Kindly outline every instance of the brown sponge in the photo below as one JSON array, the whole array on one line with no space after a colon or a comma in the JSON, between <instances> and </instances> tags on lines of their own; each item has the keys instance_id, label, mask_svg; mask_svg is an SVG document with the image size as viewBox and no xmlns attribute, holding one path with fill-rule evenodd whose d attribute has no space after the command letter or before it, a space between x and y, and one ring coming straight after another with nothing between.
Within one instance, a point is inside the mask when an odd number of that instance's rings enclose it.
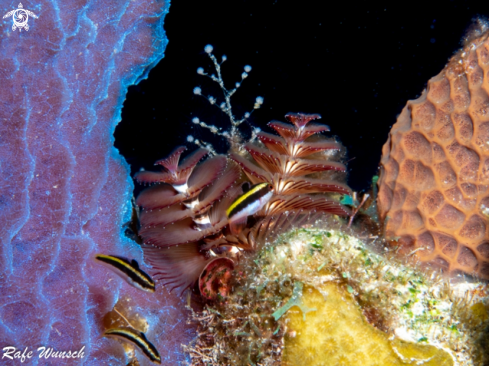
<instances>
[{"instance_id":1,"label":"brown sponge","mask_svg":"<svg viewBox=\"0 0 489 366\"><path fill-rule=\"evenodd\" d=\"M393 126L382 152L378 200L379 215L384 224L386 239L400 243L400 252L407 255L413 252L423 262L435 265L452 274L465 273L489 280L489 235L488 228L489 206L489 43L487 26L479 21L466 37L464 47L452 57L443 71L429 81L426 89L418 99L409 101Z\"/></svg>"}]
</instances>

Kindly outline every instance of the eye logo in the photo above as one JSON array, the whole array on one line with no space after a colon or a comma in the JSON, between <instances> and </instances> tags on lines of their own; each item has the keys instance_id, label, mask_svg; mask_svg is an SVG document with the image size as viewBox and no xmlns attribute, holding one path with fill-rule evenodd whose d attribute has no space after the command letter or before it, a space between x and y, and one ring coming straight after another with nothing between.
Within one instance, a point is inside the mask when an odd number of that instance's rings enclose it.
<instances>
[{"instance_id":1,"label":"eye logo","mask_svg":"<svg viewBox=\"0 0 489 366\"><path fill-rule=\"evenodd\" d=\"M13 10L9 12L3 16L4 19L10 17L11 15L13 19L13 23L12 30L14 31L18 28L20 33L23 27L24 31L28 31L29 27L27 23L29 18L29 15L37 19L38 17L32 12L23 8L23 4L19 3L18 8Z\"/></svg>"}]
</instances>

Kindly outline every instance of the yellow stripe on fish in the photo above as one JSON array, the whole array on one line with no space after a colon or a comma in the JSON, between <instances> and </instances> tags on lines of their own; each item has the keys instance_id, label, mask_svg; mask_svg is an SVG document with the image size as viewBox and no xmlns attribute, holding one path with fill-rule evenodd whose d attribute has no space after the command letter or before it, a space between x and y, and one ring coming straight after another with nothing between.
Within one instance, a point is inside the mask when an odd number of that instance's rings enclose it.
<instances>
[{"instance_id":1,"label":"yellow stripe on fish","mask_svg":"<svg viewBox=\"0 0 489 366\"><path fill-rule=\"evenodd\" d=\"M160 355L158 351L152 343L148 341L144 333L132 328L127 327L125 328L115 328L109 329L104 332L104 336L113 337L118 338L131 343L138 347L152 362L156 363L161 364L161 359Z\"/></svg>"},{"instance_id":2,"label":"yellow stripe on fish","mask_svg":"<svg viewBox=\"0 0 489 366\"><path fill-rule=\"evenodd\" d=\"M251 215L252 215L258 211L269 201L273 194L273 189L270 183L260 183L250 187L248 191L239 196L229 207L226 212L228 218L231 223L240 221Z\"/></svg>"},{"instance_id":3,"label":"yellow stripe on fish","mask_svg":"<svg viewBox=\"0 0 489 366\"><path fill-rule=\"evenodd\" d=\"M148 292L155 292L155 284L151 277L145 272L140 269L138 264L136 260L129 261L129 260L123 258L107 255L101 254L97 254L95 257L96 260L106 265L113 270L120 276L125 279L128 283L135 287Z\"/></svg>"}]
</instances>

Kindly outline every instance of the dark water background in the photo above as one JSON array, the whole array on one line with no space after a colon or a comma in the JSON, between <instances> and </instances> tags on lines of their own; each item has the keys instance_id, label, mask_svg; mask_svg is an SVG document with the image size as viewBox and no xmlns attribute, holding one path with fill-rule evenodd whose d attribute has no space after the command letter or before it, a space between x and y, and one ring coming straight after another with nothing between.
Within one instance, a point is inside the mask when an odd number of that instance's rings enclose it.
<instances>
[{"instance_id":1,"label":"dark water background","mask_svg":"<svg viewBox=\"0 0 489 366\"><path fill-rule=\"evenodd\" d=\"M195 86L200 86L205 94L210 94L222 100L220 91L211 80L196 73L198 66L212 74L211 62L204 51L205 45L212 44L217 58L225 54L228 60L222 66L225 81L230 88L238 81L245 65L252 65L252 71L232 100L235 114L239 116L252 108L256 96L264 97L265 104L251 115L250 123L270 132L265 123L273 119L282 120L286 112L321 113L323 122L331 127L331 134L336 135L348 149L349 185L356 190L368 189L372 175L376 174L383 144L392 125L408 100L417 98L425 87L428 80L440 72L450 57L460 46L460 40L474 17L489 15L489 3L484 1L371 2L334 1L232 0L220 1L174 0L164 23L169 42L164 59L150 73L148 79L129 89L122 113L122 120L115 132L115 145L130 163L133 174L141 168L151 169L155 160L165 157L174 147L185 144L194 150L195 145L185 143L188 134L213 143L219 152L226 152L225 142L212 136L210 132L192 124L191 119L196 116L207 123L227 127L229 122L220 110L192 92Z\"/></svg>"}]
</instances>

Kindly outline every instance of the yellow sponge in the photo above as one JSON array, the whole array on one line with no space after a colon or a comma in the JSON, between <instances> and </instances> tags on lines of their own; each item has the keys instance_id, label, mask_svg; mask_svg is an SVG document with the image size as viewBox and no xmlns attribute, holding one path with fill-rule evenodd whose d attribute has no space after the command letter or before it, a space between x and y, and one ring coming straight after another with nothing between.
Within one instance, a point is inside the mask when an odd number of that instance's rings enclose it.
<instances>
[{"instance_id":1,"label":"yellow sponge","mask_svg":"<svg viewBox=\"0 0 489 366\"><path fill-rule=\"evenodd\" d=\"M305 287L302 296L302 302L305 307L317 309L308 312L305 321L302 313L297 306L290 309L286 315L288 328L283 356L283 365L290 366L345 366L350 365L373 366L401 365L448 366L455 365L452 357L445 351L430 345L405 342L395 338L389 339L387 335L369 324L351 294L341 288L335 283L325 283L318 289L310 287Z\"/></svg>"}]
</instances>

